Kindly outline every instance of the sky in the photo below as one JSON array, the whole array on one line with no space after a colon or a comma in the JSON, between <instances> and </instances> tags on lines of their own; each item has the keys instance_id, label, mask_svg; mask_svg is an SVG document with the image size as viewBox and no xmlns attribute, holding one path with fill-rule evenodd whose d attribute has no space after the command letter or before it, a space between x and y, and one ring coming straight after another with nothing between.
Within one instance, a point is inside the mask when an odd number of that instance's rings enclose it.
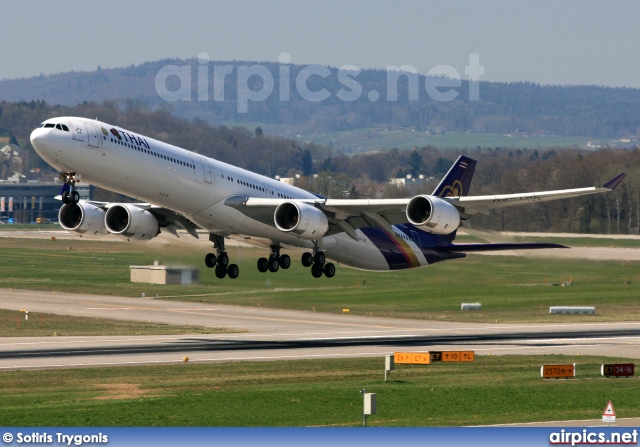
<instances>
[{"instance_id":1,"label":"sky","mask_svg":"<svg viewBox=\"0 0 640 447\"><path fill-rule=\"evenodd\" d=\"M484 72L479 80L515 82L528 81L544 84L622 86L640 88L640 3L634 0L606 1L580 0L540 0L525 2L502 0L471 1L383 0L179 0L116 0L107 2L68 0L50 2L30 0L0 0L3 42L0 52L0 79L10 79L72 71L92 71L98 67L113 68L173 57L192 58L203 52L213 60L278 61L281 53L288 53L293 64L318 64L338 67L353 65L362 69L408 65L425 74L442 66L453 67L464 80L470 54L477 54Z\"/></svg>"}]
</instances>

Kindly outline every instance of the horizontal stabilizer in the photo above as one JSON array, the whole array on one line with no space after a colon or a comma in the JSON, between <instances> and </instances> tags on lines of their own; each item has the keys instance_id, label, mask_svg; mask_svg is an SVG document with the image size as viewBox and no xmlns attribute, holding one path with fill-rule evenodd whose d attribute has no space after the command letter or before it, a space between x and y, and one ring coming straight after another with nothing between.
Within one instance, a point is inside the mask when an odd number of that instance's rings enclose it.
<instances>
[{"instance_id":1,"label":"horizontal stabilizer","mask_svg":"<svg viewBox=\"0 0 640 447\"><path fill-rule=\"evenodd\" d=\"M492 243L490 244L460 244L440 246L437 247L438 250L448 252L461 252L468 253L472 252L493 251L516 250L544 249L569 248L569 247L563 245L552 243Z\"/></svg>"}]
</instances>

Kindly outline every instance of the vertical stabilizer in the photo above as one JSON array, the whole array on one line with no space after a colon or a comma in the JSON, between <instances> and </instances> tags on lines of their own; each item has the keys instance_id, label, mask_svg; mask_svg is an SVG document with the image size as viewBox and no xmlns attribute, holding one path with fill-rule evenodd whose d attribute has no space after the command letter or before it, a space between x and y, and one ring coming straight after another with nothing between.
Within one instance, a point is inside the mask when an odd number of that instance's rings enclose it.
<instances>
[{"instance_id":1,"label":"vertical stabilizer","mask_svg":"<svg viewBox=\"0 0 640 447\"><path fill-rule=\"evenodd\" d=\"M468 195L471 182L477 161L464 156L460 156L450 169L432 194L434 196L443 197L447 197L451 196L456 197L464 196Z\"/></svg>"}]
</instances>

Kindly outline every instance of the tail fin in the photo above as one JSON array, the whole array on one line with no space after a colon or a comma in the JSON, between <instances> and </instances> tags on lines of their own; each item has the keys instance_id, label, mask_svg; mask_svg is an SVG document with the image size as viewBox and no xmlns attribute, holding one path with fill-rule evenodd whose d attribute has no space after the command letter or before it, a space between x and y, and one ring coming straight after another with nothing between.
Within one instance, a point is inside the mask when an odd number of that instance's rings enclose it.
<instances>
[{"instance_id":1,"label":"tail fin","mask_svg":"<svg viewBox=\"0 0 640 447\"><path fill-rule=\"evenodd\" d=\"M464 156L460 156L450 169L434 191L432 195L440 197L447 197L452 196L456 197L461 196L465 196L468 194L471 182L477 161Z\"/></svg>"}]
</instances>

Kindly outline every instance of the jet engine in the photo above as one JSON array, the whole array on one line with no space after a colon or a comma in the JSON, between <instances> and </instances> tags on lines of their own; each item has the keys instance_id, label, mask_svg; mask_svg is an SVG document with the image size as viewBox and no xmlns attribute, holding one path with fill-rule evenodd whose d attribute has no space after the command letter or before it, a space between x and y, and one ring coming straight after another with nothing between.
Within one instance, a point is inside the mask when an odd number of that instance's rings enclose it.
<instances>
[{"instance_id":1,"label":"jet engine","mask_svg":"<svg viewBox=\"0 0 640 447\"><path fill-rule=\"evenodd\" d=\"M104 224L109 232L117 235L121 235L131 239L147 241L153 238L159 234L159 227L157 219L149 212L136 206L129 204L116 204L109 207L104 216Z\"/></svg>"},{"instance_id":2,"label":"jet engine","mask_svg":"<svg viewBox=\"0 0 640 447\"><path fill-rule=\"evenodd\" d=\"M327 216L320 210L307 204L299 202L287 202L279 205L276 209L274 215L274 221L277 228L284 232L292 232L299 237L312 240L322 238L329 228Z\"/></svg>"},{"instance_id":3,"label":"jet engine","mask_svg":"<svg viewBox=\"0 0 640 447\"><path fill-rule=\"evenodd\" d=\"M81 201L75 204L65 204L60 208L58 218L61 227L67 230L76 232L81 234L88 233L92 235L104 235L109 233L104 223L105 210L84 201Z\"/></svg>"},{"instance_id":4,"label":"jet engine","mask_svg":"<svg viewBox=\"0 0 640 447\"><path fill-rule=\"evenodd\" d=\"M449 234L456 230L460 224L460 215L456 208L450 203L435 196L421 195L411 199L406 208L406 215L409 222L417 226L422 227L427 231L437 234Z\"/></svg>"}]
</instances>

